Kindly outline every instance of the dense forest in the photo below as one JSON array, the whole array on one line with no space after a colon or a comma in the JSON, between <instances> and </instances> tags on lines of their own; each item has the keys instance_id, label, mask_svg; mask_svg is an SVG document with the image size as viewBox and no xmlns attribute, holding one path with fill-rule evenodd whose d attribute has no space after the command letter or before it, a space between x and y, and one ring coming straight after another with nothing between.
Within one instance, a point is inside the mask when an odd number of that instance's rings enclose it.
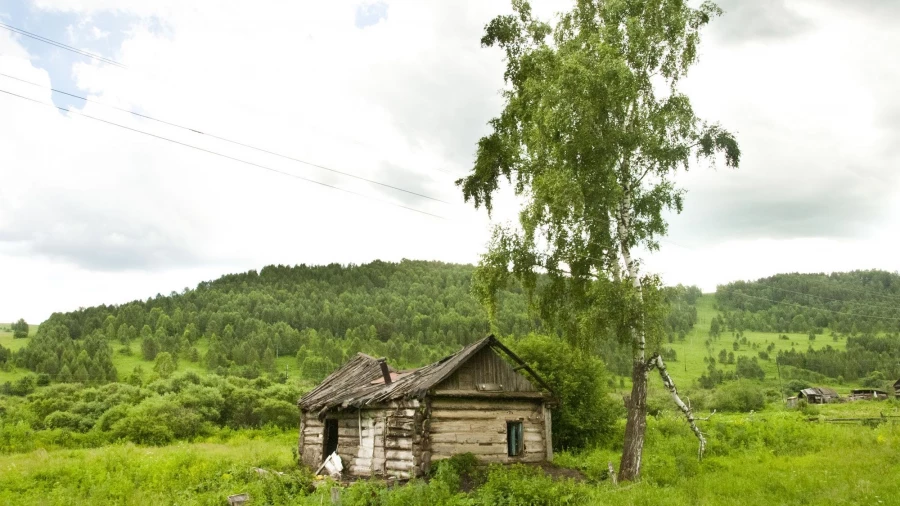
<instances>
[{"instance_id":1,"label":"dense forest","mask_svg":"<svg viewBox=\"0 0 900 506\"><path fill-rule=\"evenodd\" d=\"M717 303L729 331L797 332L819 334L826 328L841 335L900 333L900 274L877 270L824 274L781 274L751 282L740 281L718 286L716 293Z\"/></svg>"},{"instance_id":2,"label":"dense forest","mask_svg":"<svg viewBox=\"0 0 900 506\"><path fill-rule=\"evenodd\" d=\"M473 266L420 261L374 262L364 265L270 266L201 283L196 288L115 306L104 305L51 315L24 349L12 357L0 356L39 374L43 381L103 383L120 380L112 361L113 353L129 353L131 342L139 342L141 354L146 361L163 362L180 357L201 364L211 372L253 379L265 373L273 374L276 357L292 356L303 375L314 381L322 378L350 356L360 351L389 358L396 367L411 367L434 361L493 331L502 336L516 337L543 330L521 291L513 285L503 292L493 329L483 308L470 291ZM694 303L701 293L698 288L677 286L665 291L671 307L666 323L670 342L690 331L697 319ZM613 341L598 350L614 372L625 373L630 365L625 352Z\"/></svg>"},{"instance_id":3,"label":"dense forest","mask_svg":"<svg viewBox=\"0 0 900 506\"><path fill-rule=\"evenodd\" d=\"M812 341L825 333L826 328L832 340L846 338L846 350L841 350L828 346L818 349L782 351L778 355L779 364L816 373L839 382L861 380L866 385L886 388L890 382L900 376L900 274L872 270L829 274L782 274L752 282L736 282L717 287L717 302L721 315L711 323L710 333L753 331L807 333Z\"/></svg>"}]
</instances>

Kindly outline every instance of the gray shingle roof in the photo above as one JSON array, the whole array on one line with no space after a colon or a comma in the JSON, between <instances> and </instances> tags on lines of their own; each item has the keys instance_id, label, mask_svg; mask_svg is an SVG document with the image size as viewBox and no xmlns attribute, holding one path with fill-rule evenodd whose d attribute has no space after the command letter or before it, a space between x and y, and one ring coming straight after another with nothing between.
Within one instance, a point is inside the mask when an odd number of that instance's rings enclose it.
<instances>
[{"instance_id":1,"label":"gray shingle roof","mask_svg":"<svg viewBox=\"0 0 900 506\"><path fill-rule=\"evenodd\" d=\"M298 405L303 411L317 411L321 414L329 410L352 407L358 408L366 405L401 399L422 398L433 388L448 377L470 358L486 346L493 346L502 350L514 360L520 363L541 385L550 390L547 386L529 367L491 335L467 346L458 352L429 365L409 371L396 371L391 368L392 383L385 385L380 362L385 359L379 359L360 353L326 378L323 382L300 399Z\"/></svg>"}]
</instances>

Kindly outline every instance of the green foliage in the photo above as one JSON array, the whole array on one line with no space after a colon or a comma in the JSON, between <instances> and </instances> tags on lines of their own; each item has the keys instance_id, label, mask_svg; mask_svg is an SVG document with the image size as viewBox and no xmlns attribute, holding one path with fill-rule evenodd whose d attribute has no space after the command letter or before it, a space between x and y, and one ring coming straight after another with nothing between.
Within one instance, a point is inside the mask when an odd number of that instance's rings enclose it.
<instances>
[{"instance_id":1,"label":"green foliage","mask_svg":"<svg viewBox=\"0 0 900 506\"><path fill-rule=\"evenodd\" d=\"M406 260L399 263L375 262L366 265L268 266L259 271L228 275L214 281L201 283L194 289L116 306L104 305L52 315L18 354L16 365L50 376L54 381L85 381L92 384L117 380L111 344L131 354L132 348L119 343L139 342L135 354L152 363L161 352L199 362L211 372L249 377L275 373L276 357L294 356L302 349L319 360L310 363L308 378L319 379L357 352L389 357L395 367L420 366L454 352L491 331L486 313L471 293L472 266ZM502 335L525 335L538 327L518 286L503 291L505 305L498 315L497 328ZM88 354L80 360L81 350Z\"/></svg>"},{"instance_id":2,"label":"green foliage","mask_svg":"<svg viewBox=\"0 0 900 506\"><path fill-rule=\"evenodd\" d=\"M745 380L726 383L717 388L713 396L711 407L720 411L748 412L762 409L765 405L765 397L759 385Z\"/></svg>"},{"instance_id":3,"label":"green foliage","mask_svg":"<svg viewBox=\"0 0 900 506\"><path fill-rule=\"evenodd\" d=\"M765 373L758 363L756 357L750 358L741 356L737 360L735 370L735 376L739 378L762 380L765 378Z\"/></svg>"},{"instance_id":4,"label":"green foliage","mask_svg":"<svg viewBox=\"0 0 900 506\"><path fill-rule=\"evenodd\" d=\"M24 319L20 319L11 325L11 329L13 333L13 337L17 339L23 338L27 338L29 334L29 326Z\"/></svg>"},{"instance_id":5,"label":"green foliage","mask_svg":"<svg viewBox=\"0 0 900 506\"><path fill-rule=\"evenodd\" d=\"M177 366L176 363L169 352L162 352L156 356L155 364L153 369L160 377L165 379L170 377L175 371Z\"/></svg>"},{"instance_id":6,"label":"green foliage","mask_svg":"<svg viewBox=\"0 0 900 506\"><path fill-rule=\"evenodd\" d=\"M302 391L295 385L273 384L264 380L249 381L234 377L200 376L191 372L173 374L169 379L159 379L143 387L120 383L113 383L92 387L76 384L55 384L35 390L33 376L28 376L32 382L27 399L0 396L0 418L0 429L7 430L20 422L33 434L28 441L10 441L7 446L0 445L0 451L20 451L37 440L67 447L91 446L119 440L149 445L163 445L178 440L192 440L222 428L246 429L270 426L286 429L296 428L298 421L296 402ZM71 431L67 439L57 440L55 434L60 430Z\"/></svg>"},{"instance_id":7,"label":"green foliage","mask_svg":"<svg viewBox=\"0 0 900 506\"><path fill-rule=\"evenodd\" d=\"M501 114L489 122L492 131L478 142L475 164L469 176L457 181L466 200L491 212L493 197L505 178L523 200L518 229L498 226L476 274L475 287L492 314L498 310L498 292L513 280L522 286L540 317L573 342L583 346L606 340L649 337L654 352L664 332L665 306L657 278L639 276L629 252L640 244L655 249L657 237L666 233L665 211L682 209L682 193L671 178L681 168L687 169L692 156L708 158L723 151L728 166L736 167L741 154L736 141L728 132L697 119L686 96L677 91L680 80L695 61L700 29L719 10L707 2L695 10L682 2L663 2L663 9L651 2L599 2L578 0L571 11L560 14L555 27L534 17L527 1L513 2L514 14L495 17L486 27L482 45L499 47L506 54L504 105ZM650 85L654 78L666 83L663 87ZM661 87L669 93L656 95Z\"/></svg>"},{"instance_id":8,"label":"green foliage","mask_svg":"<svg viewBox=\"0 0 900 506\"><path fill-rule=\"evenodd\" d=\"M886 381L886 376L881 372L876 370L872 372L861 381L862 385L867 387L884 388Z\"/></svg>"},{"instance_id":9,"label":"green foliage","mask_svg":"<svg viewBox=\"0 0 900 506\"><path fill-rule=\"evenodd\" d=\"M606 374L601 360L559 339L546 336L531 335L514 343L515 353L531 366L553 389L560 402L559 407L553 410L553 446L560 449L580 448L601 443L608 440L612 434L612 428L619 411L607 397Z\"/></svg>"},{"instance_id":10,"label":"green foliage","mask_svg":"<svg viewBox=\"0 0 900 506\"><path fill-rule=\"evenodd\" d=\"M825 274L781 274L751 282L740 281L719 286L716 293L720 308L730 327L769 332L795 332L807 334L811 341L827 327L834 333L850 335L859 334L872 336L881 333L895 333L900 331L900 306L891 303L891 299L900 299L900 274L875 270Z\"/></svg>"},{"instance_id":11,"label":"green foliage","mask_svg":"<svg viewBox=\"0 0 900 506\"><path fill-rule=\"evenodd\" d=\"M546 475L541 469L520 465L514 465L508 468L500 466L492 467L489 472L486 483L478 489L475 498L478 503L499 506L545 506L590 504L588 491L585 487L574 487L572 482L564 480L557 480Z\"/></svg>"}]
</instances>

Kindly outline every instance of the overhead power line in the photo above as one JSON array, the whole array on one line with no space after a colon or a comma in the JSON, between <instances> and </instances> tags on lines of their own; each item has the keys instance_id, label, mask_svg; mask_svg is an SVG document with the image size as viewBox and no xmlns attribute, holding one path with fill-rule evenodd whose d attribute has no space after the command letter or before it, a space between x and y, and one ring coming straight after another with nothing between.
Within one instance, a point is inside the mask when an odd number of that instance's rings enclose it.
<instances>
[{"instance_id":1,"label":"overhead power line","mask_svg":"<svg viewBox=\"0 0 900 506\"><path fill-rule=\"evenodd\" d=\"M831 285L824 281L820 282L817 278L817 283L819 286L826 287L832 289L836 289L848 291L861 294L884 298L896 302L900 302L900 297L883 294L879 294L872 291L866 290L853 289L842 286L835 285Z\"/></svg>"},{"instance_id":2,"label":"overhead power line","mask_svg":"<svg viewBox=\"0 0 900 506\"><path fill-rule=\"evenodd\" d=\"M878 309L898 309L897 305L890 306L886 306L862 303L848 300L838 299L807 293L787 289L773 286L766 287L786 292L814 297L825 300L841 302L848 304L852 304L864 307L868 307Z\"/></svg>"},{"instance_id":3,"label":"overhead power line","mask_svg":"<svg viewBox=\"0 0 900 506\"><path fill-rule=\"evenodd\" d=\"M33 39L86 57L121 68L127 69L127 66L114 60L76 48L60 42L52 40L16 27L0 22L0 27L17 34L25 36Z\"/></svg>"},{"instance_id":4,"label":"overhead power line","mask_svg":"<svg viewBox=\"0 0 900 506\"><path fill-rule=\"evenodd\" d=\"M262 148L209 133L203 131L164 120L159 119L127 109L90 99L86 97L49 87L0 72L1 76L56 93L113 109L146 119L225 142L268 154L341 175L430 200L450 205L450 202L425 194L339 170Z\"/></svg>"},{"instance_id":5,"label":"overhead power line","mask_svg":"<svg viewBox=\"0 0 900 506\"><path fill-rule=\"evenodd\" d=\"M836 314L847 316L870 318L889 320L900 321L900 318L896 317L892 317L869 315L854 313L849 313L810 306L775 300L763 297L756 296L737 291L733 292L734 293L745 297L757 299L779 304L787 305L807 309L830 312Z\"/></svg>"},{"instance_id":6,"label":"overhead power line","mask_svg":"<svg viewBox=\"0 0 900 506\"><path fill-rule=\"evenodd\" d=\"M2 93L41 105L57 109L64 112L74 113L83 117L145 135L161 140L217 156L265 170L294 178L325 187L398 207L404 209L436 218L445 219L445 217L425 211L395 203L319 181L294 174L207 149L162 136L89 115L78 111L47 103L8 91L0 89L0 93Z\"/></svg>"}]
</instances>

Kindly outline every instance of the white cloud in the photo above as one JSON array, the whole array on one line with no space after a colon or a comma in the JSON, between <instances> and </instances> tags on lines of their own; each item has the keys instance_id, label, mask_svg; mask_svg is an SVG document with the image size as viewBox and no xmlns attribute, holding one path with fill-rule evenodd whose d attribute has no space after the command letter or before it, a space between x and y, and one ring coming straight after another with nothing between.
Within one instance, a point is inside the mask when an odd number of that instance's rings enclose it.
<instances>
[{"instance_id":1,"label":"white cloud","mask_svg":"<svg viewBox=\"0 0 900 506\"><path fill-rule=\"evenodd\" d=\"M357 262L419 258L474 263L489 237L487 217L464 204L451 176L466 172L486 122L499 111L503 66L499 50L479 47L482 28L493 16L510 11L506 0L467 2L389 1L387 17L361 31L355 24L357 1L246 4L230 2L38 0L38 9L74 14L98 35L108 27L95 26L98 12L113 11L138 17L121 46L109 52L129 70L81 62L70 66L79 90L97 100L451 201L453 206L431 202L89 104L84 113L375 197L378 201L350 195L6 96L0 96L0 115L16 119L0 124L0 279L15 281L22 290L0 290L0 321L21 316L37 321L55 311L104 302L115 303L190 286L223 273L271 264ZM806 4L797 11L812 24L808 30L793 37L753 39L725 47L710 35L698 70L687 84L699 113L740 132L745 158L740 171L694 171L682 180L690 191L685 215L673 218L672 241L691 246L689 251L666 246L645 263L668 280L712 287L719 282L788 270L864 267L899 268L886 252L885 226L898 215L896 183L889 170L897 155L879 151L897 123L887 107L900 76L881 64L884 52L866 50L868 42L897 49L897 37L886 29L869 30L860 19ZM0 32L0 70L50 86L48 74L28 62L24 48ZM48 102L50 92L0 79L0 87ZM545 18L569 2L535 2L536 11ZM763 202L775 218L740 222ZM440 221L380 201L415 207L450 218ZM516 216L512 198L498 208L498 220ZM793 228L776 222L786 209L793 213ZM832 199L844 199L839 206L809 207ZM814 250L818 264L803 261Z\"/></svg>"}]
</instances>

